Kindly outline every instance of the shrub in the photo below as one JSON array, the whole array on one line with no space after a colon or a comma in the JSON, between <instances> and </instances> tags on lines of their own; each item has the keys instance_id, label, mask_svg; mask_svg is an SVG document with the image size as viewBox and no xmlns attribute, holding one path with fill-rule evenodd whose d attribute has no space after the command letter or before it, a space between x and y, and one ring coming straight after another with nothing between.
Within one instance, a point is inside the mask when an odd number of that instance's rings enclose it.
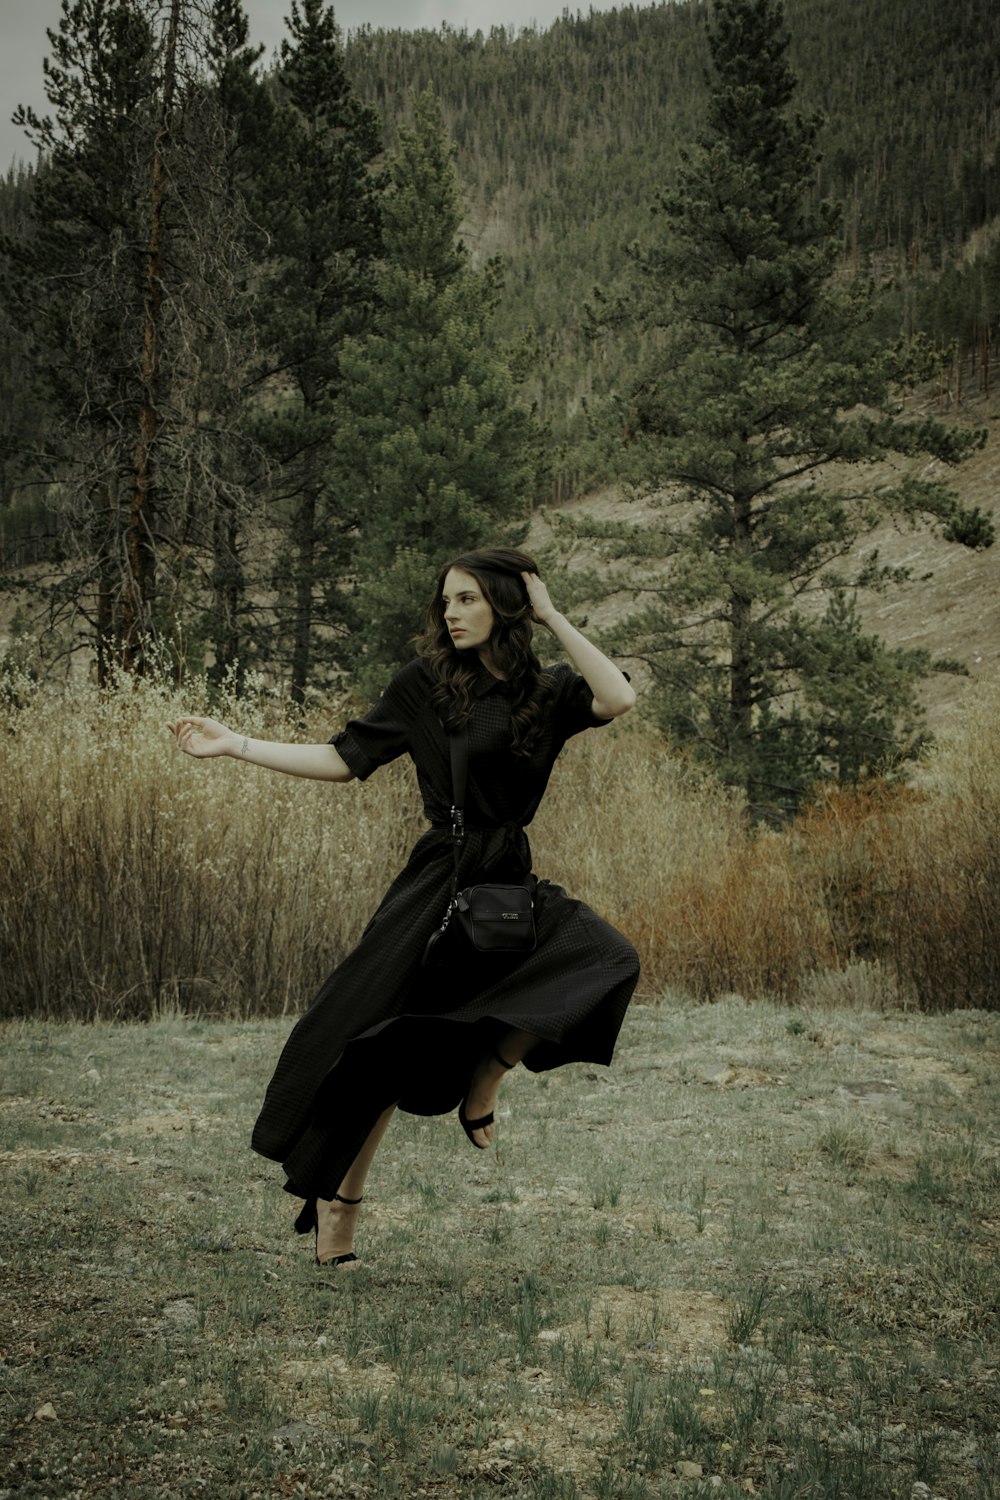
<instances>
[{"instance_id":1,"label":"shrub","mask_svg":"<svg viewBox=\"0 0 1000 1500\"><path fill-rule=\"evenodd\" d=\"M925 796L887 821L883 852L883 882L888 895L882 922L882 948L902 987L923 1010L937 1010L968 1006L994 1010L1000 1006L1000 759L998 741L1000 697L993 695L971 712L961 733L941 747L930 767Z\"/></svg>"}]
</instances>

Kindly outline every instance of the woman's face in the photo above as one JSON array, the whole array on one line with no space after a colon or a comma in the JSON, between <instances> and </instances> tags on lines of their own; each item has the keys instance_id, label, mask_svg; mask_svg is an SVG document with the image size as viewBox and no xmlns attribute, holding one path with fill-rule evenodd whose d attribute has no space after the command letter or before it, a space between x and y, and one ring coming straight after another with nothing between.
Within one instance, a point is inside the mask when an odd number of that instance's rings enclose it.
<instances>
[{"instance_id":1,"label":"woman's face","mask_svg":"<svg viewBox=\"0 0 1000 1500\"><path fill-rule=\"evenodd\" d=\"M453 567L446 575L442 592L442 601L444 620L456 650L480 649L489 642L493 629L494 613L474 576Z\"/></svg>"}]
</instances>

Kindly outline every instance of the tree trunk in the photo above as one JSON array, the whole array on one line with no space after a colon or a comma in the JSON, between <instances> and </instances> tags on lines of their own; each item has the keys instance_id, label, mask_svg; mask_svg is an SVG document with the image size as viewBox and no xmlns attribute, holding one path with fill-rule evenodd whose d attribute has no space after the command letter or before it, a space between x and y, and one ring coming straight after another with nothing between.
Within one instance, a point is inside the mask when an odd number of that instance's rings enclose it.
<instances>
[{"instance_id":1,"label":"tree trunk","mask_svg":"<svg viewBox=\"0 0 1000 1500\"><path fill-rule=\"evenodd\" d=\"M213 522L213 571L215 676L219 680L236 667L242 679L240 626L245 588L245 580L239 552L239 520L234 502L226 497L218 497Z\"/></svg>"},{"instance_id":2,"label":"tree trunk","mask_svg":"<svg viewBox=\"0 0 1000 1500\"><path fill-rule=\"evenodd\" d=\"M102 559L98 576L96 622L96 653L98 686L103 689L108 686L117 656L117 644L114 617L114 592L112 580L109 576L108 559Z\"/></svg>"},{"instance_id":3,"label":"tree trunk","mask_svg":"<svg viewBox=\"0 0 1000 1500\"><path fill-rule=\"evenodd\" d=\"M750 803L756 800L758 790L753 772L752 740L753 686L752 600L740 589L734 588L731 593L729 626L730 648L729 752ZM734 503L734 550L741 561L750 558L752 551L752 500L738 496Z\"/></svg>"},{"instance_id":4,"label":"tree trunk","mask_svg":"<svg viewBox=\"0 0 1000 1500\"><path fill-rule=\"evenodd\" d=\"M117 606L121 578L120 569L118 516L119 500L116 480L110 480L102 485L91 515L89 529L92 552L96 561L97 589L96 609L94 618L98 685L103 688L109 684L115 666L120 658L120 621Z\"/></svg>"},{"instance_id":5,"label":"tree trunk","mask_svg":"<svg viewBox=\"0 0 1000 1500\"><path fill-rule=\"evenodd\" d=\"M293 524L294 572L294 607L291 673L291 695L294 702L301 705L304 701L311 665L311 642L316 564L316 521L318 510L318 479L315 472L315 460L310 456L307 465L304 484Z\"/></svg>"},{"instance_id":6,"label":"tree trunk","mask_svg":"<svg viewBox=\"0 0 1000 1500\"><path fill-rule=\"evenodd\" d=\"M123 605L123 663L127 670L141 673L145 668L151 621L150 614L155 585L155 549L153 537L153 516L155 509L155 447L160 425L160 392L166 171L164 153L170 129L176 83L176 53L182 0L172 0L165 47L163 87L160 116L154 142L150 198L149 236L147 241L145 311L141 367L142 393L127 536L127 569Z\"/></svg>"}]
</instances>

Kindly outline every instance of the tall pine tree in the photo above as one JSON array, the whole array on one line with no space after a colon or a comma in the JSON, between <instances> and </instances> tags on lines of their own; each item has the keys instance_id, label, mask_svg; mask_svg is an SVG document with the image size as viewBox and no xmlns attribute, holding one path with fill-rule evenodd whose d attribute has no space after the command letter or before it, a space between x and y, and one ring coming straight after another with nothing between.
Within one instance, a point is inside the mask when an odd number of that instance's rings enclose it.
<instances>
[{"instance_id":1,"label":"tall pine tree","mask_svg":"<svg viewBox=\"0 0 1000 1500\"><path fill-rule=\"evenodd\" d=\"M267 259L258 302L258 334L261 351L259 436L270 458L274 485L274 516L282 536L276 576L277 653L288 671L293 699L301 703L312 675L318 631L344 630L344 607L337 581L347 565L356 514L351 503L342 509L330 481L335 403L342 381L340 364L344 340L365 330L371 313L373 265L380 248L380 135L376 115L351 92L333 10L321 0L292 0L288 40L283 41L268 171L260 172L255 210L267 238Z\"/></svg>"},{"instance_id":2,"label":"tall pine tree","mask_svg":"<svg viewBox=\"0 0 1000 1500\"><path fill-rule=\"evenodd\" d=\"M30 491L45 475L45 457L51 441L52 420L48 402L34 380L27 332L7 309L0 276L0 523L8 530L7 508L22 500L26 512L31 508ZM23 253L23 242L32 232L31 202L34 193L36 172L23 164L11 169L0 185L0 244ZM42 554L49 548L39 528L33 537L23 539ZM6 557L0 566L10 564Z\"/></svg>"},{"instance_id":3,"label":"tall pine tree","mask_svg":"<svg viewBox=\"0 0 1000 1500\"><path fill-rule=\"evenodd\" d=\"M412 128L402 129L383 208L384 259L376 277L376 311L370 335L346 343L342 357L343 388L338 411L337 464L340 483L357 510L359 538L355 559L358 623L352 656L368 687L377 688L388 672L412 655L412 639L427 598L428 583L444 558L492 540L516 540L523 536L537 480L540 446L530 412L518 402L511 362L491 336L500 287L499 267L495 262L476 273L458 236L461 211L449 145L436 98L427 92L417 100Z\"/></svg>"},{"instance_id":4,"label":"tall pine tree","mask_svg":"<svg viewBox=\"0 0 1000 1500\"><path fill-rule=\"evenodd\" d=\"M57 419L58 443L48 456L67 557L45 588L44 602L62 649L93 645L102 682L114 664L142 671L152 640L201 668L206 637L203 582L207 555L216 565L235 539L224 513L235 514L241 491L232 460L241 453L239 411L245 379L248 309L245 215L226 163L231 129L225 118L223 53L247 67L246 26L236 0L216 0L213 33L195 0L66 0L45 68L52 118L21 110L20 117L42 152L26 230L4 241L3 294L10 316L31 354L33 374ZM216 634L217 658L232 636ZM216 70L207 78L203 66L209 53Z\"/></svg>"},{"instance_id":5,"label":"tall pine tree","mask_svg":"<svg viewBox=\"0 0 1000 1500\"><path fill-rule=\"evenodd\" d=\"M920 369L914 353L876 346L867 331L868 304L837 279L839 211L829 203L812 204L818 121L795 112L781 0L717 0L710 40L714 77L705 132L658 206L659 237L639 254L638 302L650 351L626 402L629 466L657 507L652 519L634 527L589 528L624 590L641 586L643 603L615 631L618 646L646 659L662 727L745 791L751 805L796 805L809 781L826 774L860 775L908 753L916 677L927 660L862 644L852 609L853 593L901 581L900 572L851 553L855 543L890 517L937 527L953 538L981 545L993 538L981 515L965 515L945 482L900 470L895 483L874 475L875 462L924 455L955 465L984 439L927 418L908 420L896 393ZM838 674L854 671L862 648L866 654L865 702L827 690ZM831 613L815 606L830 592L842 602ZM864 718L877 733L855 735ZM849 743L855 748L843 757L832 747Z\"/></svg>"},{"instance_id":6,"label":"tall pine tree","mask_svg":"<svg viewBox=\"0 0 1000 1500\"><path fill-rule=\"evenodd\" d=\"M40 118L29 108L15 113L42 154L30 205L31 228L17 240L4 242L3 298L28 347L35 377L58 421L59 441L49 453L49 478L61 481L68 563L49 589L46 601L63 649L89 636L95 647L100 678L124 652L126 603L131 584L128 533L143 385L141 372L148 217L144 193L155 128L156 65L154 36L148 17L136 6L105 0L64 0L59 27L48 33L52 51L45 63L46 89L53 115Z\"/></svg>"},{"instance_id":7,"label":"tall pine tree","mask_svg":"<svg viewBox=\"0 0 1000 1500\"><path fill-rule=\"evenodd\" d=\"M203 163L196 177L198 200L188 218L192 241L197 242L199 274L191 282L187 299L185 389L193 426L189 453L191 521L182 538L197 566L193 580L201 586L187 602L188 638L194 656L207 644L210 676L219 681L235 674L237 685L259 654L256 599L266 578L254 542L261 532L265 467L260 449L251 439L256 346L257 261L264 253L254 205L256 175L268 159L273 112L270 92L257 70L264 48L249 44L249 23L241 0L213 0L204 35L206 74L202 87L189 99L183 139L189 161Z\"/></svg>"}]
</instances>

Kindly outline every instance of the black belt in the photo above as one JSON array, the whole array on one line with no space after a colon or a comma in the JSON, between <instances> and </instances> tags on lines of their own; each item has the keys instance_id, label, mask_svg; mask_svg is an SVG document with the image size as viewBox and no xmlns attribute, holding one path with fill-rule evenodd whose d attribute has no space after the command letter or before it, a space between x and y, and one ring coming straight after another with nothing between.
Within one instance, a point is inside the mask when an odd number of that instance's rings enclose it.
<instances>
[{"instance_id":1,"label":"black belt","mask_svg":"<svg viewBox=\"0 0 1000 1500\"><path fill-rule=\"evenodd\" d=\"M466 832L495 832L502 831L524 833L524 825L514 822L483 824L475 824L463 822L463 827ZM453 828L452 819L445 820L433 820L430 824L431 829L435 831L441 830L451 835Z\"/></svg>"}]
</instances>

